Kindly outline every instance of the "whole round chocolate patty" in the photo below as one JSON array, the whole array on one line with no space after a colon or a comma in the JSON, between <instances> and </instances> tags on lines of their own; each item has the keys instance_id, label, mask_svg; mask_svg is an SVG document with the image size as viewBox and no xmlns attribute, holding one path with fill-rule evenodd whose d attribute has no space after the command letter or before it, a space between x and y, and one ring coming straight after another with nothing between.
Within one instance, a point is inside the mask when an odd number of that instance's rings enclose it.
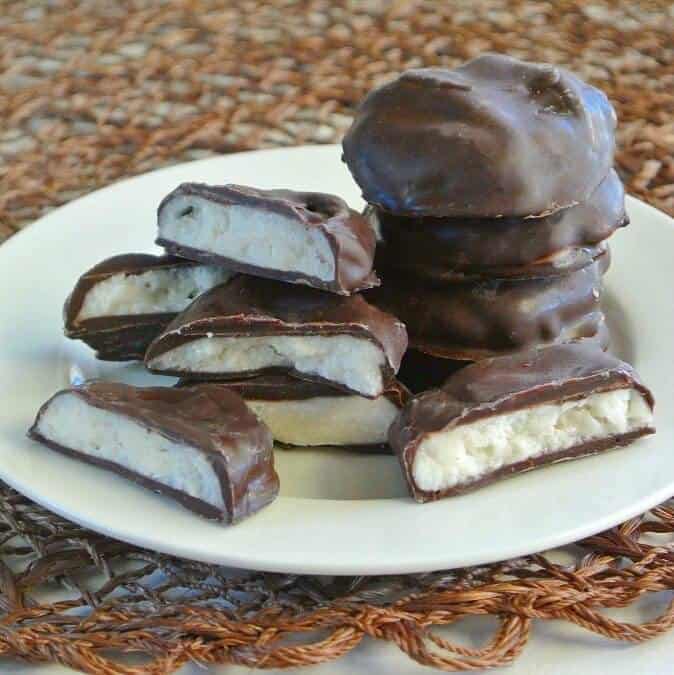
<instances>
[{"instance_id":1,"label":"whole round chocolate patty","mask_svg":"<svg viewBox=\"0 0 674 675\"><path fill-rule=\"evenodd\" d=\"M616 116L606 96L565 69L520 61L503 55L485 54L453 70L430 68L405 71L398 79L372 91L361 104L343 142L344 159L368 202L398 215L498 217L504 215L534 215L548 213L586 200L607 174L614 160Z\"/></svg>"},{"instance_id":2,"label":"whole round chocolate patty","mask_svg":"<svg viewBox=\"0 0 674 675\"><path fill-rule=\"evenodd\" d=\"M397 216L372 206L365 209L381 240L377 250L376 265L379 270L394 270L430 280L453 281L494 278L536 278L561 275L586 266L605 250L604 241L618 229L628 223L625 207L624 188L616 172L612 170L587 201L539 218L506 217L494 219L450 217L442 218Z\"/></svg>"},{"instance_id":3,"label":"whole round chocolate patty","mask_svg":"<svg viewBox=\"0 0 674 675\"><path fill-rule=\"evenodd\" d=\"M433 284L394 274L384 274L382 287L365 292L368 301L395 315L406 324L410 345L417 350L439 357L463 360L477 360L543 344L564 342L577 338L594 338L605 348L608 344L608 334L600 304L602 276L609 264L608 250L589 266L564 276L529 280L505 280L444 284Z\"/></svg>"}]
</instances>

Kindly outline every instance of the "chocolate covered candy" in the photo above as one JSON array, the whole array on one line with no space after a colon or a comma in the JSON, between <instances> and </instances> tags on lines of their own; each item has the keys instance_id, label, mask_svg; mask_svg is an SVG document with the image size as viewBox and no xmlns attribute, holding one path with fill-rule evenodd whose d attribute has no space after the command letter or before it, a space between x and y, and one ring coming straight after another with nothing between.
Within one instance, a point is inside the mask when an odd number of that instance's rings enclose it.
<instances>
[{"instance_id":1,"label":"chocolate covered candy","mask_svg":"<svg viewBox=\"0 0 674 675\"><path fill-rule=\"evenodd\" d=\"M375 398L384 391L387 380L396 373L407 344L405 326L394 317L367 303L361 295L344 297L309 288L241 275L230 282L203 295L174 320L150 346L145 359L146 366L155 372L199 379L231 379L274 372L288 373L307 380L325 382L343 390Z\"/></svg>"},{"instance_id":2,"label":"chocolate covered candy","mask_svg":"<svg viewBox=\"0 0 674 675\"><path fill-rule=\"evenodd\" d=\"M206 265L174 257L132 253L111 257L93 267L80 278L64 305L64 331L69 338L82 340L95 350L98 359L114 361L142 360L148 345L174 317L203 292L231 278L232 272L222 267Z\"/></svg>"},{"instance_id":3,"label":"chocolate covered candy","mask_svg":"<svg viewBox=\"0 0 674 675\"><path fill-rule=\"evenodd\" d=\"M542 344L561 342L582 337L593 338L605 347L608 343L608 333L600 306L601 276L608 264L607 252L590 266L563 276L526 280L497 280L436 285L399 275L384 275L383 287L366 293L369 301L400 318L408 327L410 346L438 357L472 361Z\"/></svg>"},{"instance_id":4,"label":"chocolate covered candy","mask_svg":"<svg viewBox=\"0 0 674 675\"><path fill-rule=\"evenodd\" d=\"M474 489L502 477L530 470L543 465L601 452L611 448L624 445L653 432L653 397L630 366L586 341L547 347L481 361L463 368L449 378L442 388L422 394L411 400L391 428L388 440L398 456L411 496L419 502L426 502Z\"/></svg>"},{"instance_id":5,"label":"chocolate covered candy","mask_svg":"<svg viewBox=\"0 0 674 675\"><path fill-rule=\"evenodd\" d=\"M372 268L376 237L364 216L350 209L344 201L333 195L285 190L264 190L236 185L214 186L186 182L169 194L161 203L158 210L158 243L171 253L207 263L221 264L244 273L311 286L344 295L379 284Z\"/></svg>"},{"instance_id":6,"label":"chocolate covered candy","mask_svg":"<svg viewBox=\"0 0 674 675\"><path fill-rule=\"evenodd\" d=\"M343 392L325 384L306 381L280 374L262 376L219 383L240 395L254 412L269 428L275 441L288 445L301 446L347 446L351 449L374 452L379 451L389 452L387 441L388 428L411 395L407 388L394 378L388 381L382 394L373 399ZM179 386L190 385L191 381L180 381Z\"/></svg>"},{"instance_id":7,"label":"chocolate covered candy","mask_svg":"<svg viewBox=\"0 0 674 675\"><path fill-rule=\"evenodd\" d=\"M616 172L612 170L586 202L541 217L461 218L400 217L370 206L366 212L381 237L376 259L378 268L405 272L420 278L444 281L476 280L482 278L536 278L563 274L586 266L603 252L605 240L628 222L624 202L624 188Z\"/></svg>"},{"instance_id":8,"label":"chocolate covered candy","mask_svg":"<svg viewBox=\"0 0 674 675\"><path fill-rule=\"evenodd\" d=\"M396 215L497 217L546 214L587 200L609 171L613 163L616 119L614 110L603 93L563 68L520 61L501 54L484 54L455 69L428 68L405 71L400 77L370 92L357 109L355 118L343 141L343 157L368 202Z\"/></svg>"},{"instance_id":9,"label":"chocolate covered candy","mask_svg":"<svg viewBox=\"0 0 674 675\"><path fill-rule=\"evenodd\" d=\"M32 438L57 451L111 471L156 492L170 497L202 516L231 523L241 520L268 505L277 495L279 484L273 461L271 434L235 392L208 384L183 388L152 387L140 388L118 383L93 381L78 387L60 391L42 406L29 433Z\"/></svg>"}]
</instances>

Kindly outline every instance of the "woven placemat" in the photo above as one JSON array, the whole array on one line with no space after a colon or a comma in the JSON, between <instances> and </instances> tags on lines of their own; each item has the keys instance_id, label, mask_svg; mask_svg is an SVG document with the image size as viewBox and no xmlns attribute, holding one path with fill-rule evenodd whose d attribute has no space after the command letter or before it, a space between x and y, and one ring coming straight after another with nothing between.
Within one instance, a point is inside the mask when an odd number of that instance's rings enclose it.
<instances>
[{"instance_id":1,"label":"woven placemat","mask_svg":"<svg viewBox=\"0 0 674 675\"><path fill-rule=\"evenodd\" d=\"M629 191L674 215L674 12L670 2L468 0L445 2L186 0L181 2L25 1L3 3L0 19L0 241L54 207L112 181L172 163L243 149L339 141L356 103L371 87L407 67L456 64L487 49L566 65L607 91L620 117L618 167ZM216 568L148 552L102 537L61 519L0 484L0 653L38 661L57 661L93 673L167 673L190 660L264 667L307 665L337 658L355 647L365 635L392 642L416 661L447 670L472 670L511 663L527 643L533 619L564 619L610 638L638 642L662 633L674 623L674 605L652 622L634 626L609 620L600 609L628 605L648 593L674 589L674 504L665 505L608 532L579 543L577 563L562 567L541 554L482 568L401 577L332 579L287 575L249 574L233 579ZM476 650L447 642L431 630L469 615L497 615L501 624L485 647ZM58 582L74 599L47 603L42 593ZM148 661L135 667L115 658L126 651L143 655Z\"/></svg>"},{"instance_id":2,"label":"woven placemat","mask_svg":"<svg viewBox=\"0 0 674 675\"><path fill-rule=\"evenodd\" d=\"M191 660L202 664L231 663L260 668L278 668L316 664L335 659L354 649L365 636L391 642L416 662L444 670L476 670L509 664L520 654L530 637L533 620L563 620L612 639L635 643L651 639L670 629L674 623L674 600L659 617L638 625L611 620L600 610L628 606L647 594L674 589L674 501L614 529L577 543L577 562L562 566L539 554L487 566L418 575L332 578L247 572L235 577L214 566L186 561L139 549L88 531L45 510L0 483L0 653L34 661L57 661L87 672L132 675L169 673ZM482 648L471 648L445 639L434 630L469 616L497 616L500 624ZM49 603L34 596L58 582L73 599ZM117 657L128 653L142 655L147 661L139 666L128 666Z\"/></svg>"}]
</instances>

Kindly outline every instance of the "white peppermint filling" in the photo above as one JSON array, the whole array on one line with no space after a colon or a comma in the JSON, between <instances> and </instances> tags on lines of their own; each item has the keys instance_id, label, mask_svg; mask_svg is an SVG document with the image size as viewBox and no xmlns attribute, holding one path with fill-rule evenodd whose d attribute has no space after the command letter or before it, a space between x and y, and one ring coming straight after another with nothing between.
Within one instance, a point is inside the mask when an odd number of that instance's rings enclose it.
<instances>
[{"instance_id":1,"label":"white peppermint filling","mask_svg":"<svg viewBox=\"0 0 674 675\"><path fill-rule=\"evenodd\" d=\"M199 450L188 445L171 441L155 431L149 430L131 419L90 405L73 393L56 396L39 418L37 430L42 436L60 445L91 457L106 460L148 478L202 500L219 509L225 509L220 483L211 464Z\"/></svg>"},{"instance_id":2,"label":"white peppermint filling","mask_svg":"<svg viewBox=\"0 0 674 675\"><path fill-rule=\"evenodd\" d=\"M118 273L94 285L87 293L75 322L97 317L162 313L177 313L182 311L198 296L217 285L225 282L233 276L232 272L219 266L197 265L193 266L156 269L139 274Z\"/></svg>"},{"instance_id":3,"label":"white peppermint filling","mask_svg":"<svg viewBox=\"0 0 674 675\"><path fill-rule=\"evenodd\" d=\"M345 396L343 397L319 397L303 400L266 401L260 400L247 400L246 403L269 428L274 439L282 443L303 446L326 445L358 445L381 444L386 442L388 430L398 412L397 408L385 395L371 400L357 396Z\"/></svg>"},{"instance_id":4,"label":"white peppermint filling","mask_svg":"<svg viewBox=\"0 0 674 675\"><path fill-rule=\"evenodd\" d=\"M566 401L560 404L547 404L487 418L451 429L429 434L419 446L412 467L413 479L418 488L425 491L445 490L463 484L475 481L505 466L570 448L579 444L652 426L653 418L652 412L641 393L633 389L618 389L605 392L592 394L582 399Z\"/></svg>"},{"instance_id":5,"label":"white peppermint filling","mask_svg":"<svg viewBox=\"0 0 674 675\"><path fill-rule=\"evenodd\" d=\"M381 369L385 361L383 351L373 342L348 335L332 336L278 336L198 338L166 352L152 359L148 365L154 370L204 374L233 374L275 367L292 368L307 375L316 376L341 385L366 396L377 396L382 392L383 384Z\"/></svg>"},{"instance_id":6,"label":"white peppermint filling","mask_svg":"<svg viewBox=\"0 0 674 675\"><path fill-rule=\"evenodd\" d=\"M325 281L332 281L335 277L335 264L333 252L324 234L315 228L307 228L300 223L279 214L246 206L217 204L201 197L182 195L174 198L162 208L159 220L159 237L178 244L225 257L240 263L277 271L299 273Z\"/></svg>"}]
</instances>

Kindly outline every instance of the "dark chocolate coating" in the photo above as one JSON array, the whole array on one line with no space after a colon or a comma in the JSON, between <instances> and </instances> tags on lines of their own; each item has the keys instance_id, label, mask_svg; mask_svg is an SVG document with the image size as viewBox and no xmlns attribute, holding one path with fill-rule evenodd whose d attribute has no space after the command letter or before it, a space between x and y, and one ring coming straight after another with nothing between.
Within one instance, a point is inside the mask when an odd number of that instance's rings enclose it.
<instances>
[{"instance_id":1,"label":"dark chocolate coating","mask_svg":"<svg viewBox=\"0 0 674 675\"><path fill-rule=\"evenodd\" d=\"M602 242L629 222L625 211L623 184L612 169L609 174L586 202L537 218L505 217L496 219L478 218L444 218L400 217L369 206L366 212L379 231L382 240L377 248L377 267L405 272L420 278L448 281L495 278L537 278L564 274L586 266L604 251Z\"/></svg>"},{"instance_id":2,"label":"dark chocolate coating","mask_svg":"<svg viewBox=\"0 0 674 675\"><path fill-rule=\"evenodd\" d=\"M99 317L76 321L87 294L95 285L117 274L138 275L153 270L199 265L199 263L171 256L158 256L147 254L130 253L111 257L97 264L81 276L65 303L63 310L64 332L68 338L82 340L96 351L96 357L101 360L116 361L142 360L147 348L152 341L175 317L178 313L167 313L124 315Z\"/></svg>"},{"instance_id":3,"label":"dark chocolate coating","mask_svg":"<svg viewBox=\"0 0 674 675\"><path fill-rule=\"evenodd\" d=\"M316 398L333 398L357 396L324 383L301 380L286 374L277 373L225 381L213 382L233 390L245 400L270 401L289 401L306 400ZM404 384L394 377L386 382L384 390L381 395L389 399L396 407L401 408L412 395ZM175 386L180 387L191 386L199 382L188 378L181 378Z\"/></svg>"},{"instance_id":4,"label":"dark chocolate coating","mask_svg":"<svg viewBox=\"0 0 674 675\"><path fill-rule=\"evenodd\" d=\"M238 395L221 387L208 384L182 388L156 387L135 387L121 383L92 381L75 388L60 391L42 406L34 424L28 433L31 438L53 449L120 474L151 490L171 497L187 508L207 518L236 522L254 513L273 501L278 492L279 482L274 467L272 448L273 442L269 431L248 408ZM78 396L87 404L127 418L176 442L195 448L209 459L220 482L226 510L222 511L211 504L108 461L88 456L74 448L64 447L41 435L37 428L40 417L55 398L70 393Z\"/></svg>"},{"instance_id":5,"label":"dark chocolate coating","mask_svg":"<svg viewBox=\"0 0 674 675\"><path fill-rule=\"evenodd\" d=\"M438 357L413 349L408 349L403 357L397 377L412 393L417 394L441 386L451 374L464 367L471 362Z\"/></svg>"},{"instance_id":6,"label":"dark chocolate coating","mask_svg":"<svg viewBox=\"0 0 674 675\"><path fill-rule=\"evenodd\" d=\"M155 357L186 343L210 335L214 337L301 336L325 336L350 335L373 342L381 348L386 358L382 371L384 382L396 373L407 346L407 334L404 326L398 319L367 303L362 295L340 296L305 287L249 276L241 275L228 283L214 288L200 296L163 331L150 346L145 357L146 366L153 371L152 361ZM269 374L269 368L264 370L231 375L223 374L220 379L235 379L249 375ZM192 379L219 379L212 373L188 373ZM292 370L285 370L296 377L313 381L323 380ZM183 376L187 374L179 371L154 371Z\"/></svg>"},{"instance_id":7,"label":"dark chocolate coating","mask_svg":"<svg viewBox=\"0 0 674 675\"><path fill-rule=\"evenodd\" d=\"M166 327L175 317L176 313L164 314L109 317L87 320L86 330L76 334L66 334L71 338L81 340L94 350L96 358L100 360L121 362L130 361L142 361L149 345Z\"/></svg>"},{"instance_id":8,"label":"dark chocolate coating","mask_svg":"<svg viewBox=\"0 0 674 675\"><path fill-rule=\"evenodd\" d=\"M545 404L558 403L620 388L634 388L643 395L648 405L653 408L653 396L630 365L603 351L586 340L545 347L480 361L458 371L448 379L442 388L421 394L410 401L390 429L389 442L398 456L412 497L421 502L431 501L479 487L506 475L527 471L541 465L595 453L631 442L637 438L655 432L651 427L580 444L558 452L519 462L473 482L455 486L445 491L423 491L414 484L412 469L418 447L429 434L468 424L485 418Z\"/></svg>"},{"instance_id":9,"label":"dark chocolate coating","mask_svg":"<svg viewBox=\"0 0 674 675\"><path fill-rule=\"evenodd\" d=\"M549 213L587 200L611 168L614 156L616 115L606 96L565 69L545 64L528 63L500 54L484 54L455 69L429 68L405 71L399 78L370 92L357 109L354 121L343 141L343 157L368 202L394 214L414 216L470 216L479 217L520 216Z\"/></svg>"},{"instance_id":10,"label":"dark chocolate coating","mask_svg":"<svg viewBox=\"0 0 674 675\"><path fill-rule=\"evenodd\" d=\"M602 343L606 341L605 321L600 308L601 276L608 263L608 253L589 266L565 276L526 280L498 280L434 285L406 277L385 275L383 287L366 292L368 300L400 318L407 326L410 344L414 348L439 357L463 360L476 360L547 343L560 342L579 337L598 337Z\"/></svg>"},{"instance_id":11,"label":"dark chocolate coating","mask_svg":"<svg viewBox=\"0 0 674 675\"><path fill-rule=\"evenodd\" d=\"M189 247L158 237L156 242L170 253L206 263L222 265L239 272L292 283L304 283L316 288L343 295L349 295L359 290L376 286L380 283L372 268L376 243L375 235L367 219L349 207L341 198L330 194L275 189L265 190L237 185L212 186L198 183L184 183L164 198L158 209L158 218L161 222L165 207L174 198L186 195L193 195L221 205L238 205L273 213L296 222L308 230L318 230L324 234L334 255L335 269L335 280L327 281L298 272L271 270Z\"/></svg>"}]
</instances>

